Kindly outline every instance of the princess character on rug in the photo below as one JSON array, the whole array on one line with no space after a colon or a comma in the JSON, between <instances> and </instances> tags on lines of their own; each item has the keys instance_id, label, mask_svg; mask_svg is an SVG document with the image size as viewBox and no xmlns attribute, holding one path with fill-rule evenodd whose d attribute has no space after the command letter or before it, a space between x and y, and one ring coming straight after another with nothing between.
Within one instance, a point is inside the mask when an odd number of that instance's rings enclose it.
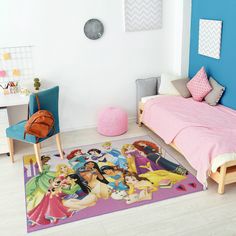
<instances>
[{"instance_id":1,"label":"princess character on rug","mask_svg":"<svg viewBox=\"0 0 236 236\"><path fill-rule=\"evenodd\" d=\"M98 149L94 148L87 151L89 152L87 152L89 155L89 159L93 161L97 161L106 162L106 160L105 153L102 153L102 151Z\"/></svg>"},{"instance_id":2,"label":"princess character on rug","mask_svg":"<svg viewBox=\"0 0 236 236\"><path fill-rule=\"evenodd\" d=\"M117 167L109 166L102 166L101 169L102 173L104 174L106 178L109 182L108 185L114 190L128 190L128 187L124 184L124 180L123 173L119 170L117 170Z\"/></svg>"},{"instance_id":3,"label":"princess character on rug","mask_svg":"<svg viewBox=\"0 0 236 236\"><path fill-rule=\"evenodd\" d=\"M161 156L160 152L159 154L159 149L154 143L142 140L141 140L133 143L134 146L139 150L145 153L148 159L157 165L159 165L163 168L174 173L182 175L187 175L188 173L188 171L183 166L179 165L176 164L168 160Z\"/></svg>"},{"instance_id":4,"label":"princess character on rug","mask_svg":"<svg viewBox=\"0 0 236 236\"><path fill-rule=\"evenodd\" d=\"M84 209L88 207L94 206L99 198L106 199L110 198L111 191L107 184L109 183L101 173L97 170L93 168L89 167L81 169L80 168L80 172L78 172L78 174L83 184L86 185L89 190L89 194L86 196L81 200L76 199L72 199L64 200L63 203L66 207L70 208L71 211L78 211Z\"/></svg>"},{"instance_id":5,"label":"princess character on rug","mask_svg":"<svg viewBox=\"0 0 236 236\"><path fill-rule=\"evenodd\" d=\"M55 172L56 177L58 177L62 179L63 179L70 174L73 174L74 172L68 165L64 164L58 164L56 167L56 174Z\"/></svg>"},{"instance_id":6,"label":"princess character on rug","mask_svg":"<svg viewBox=\"0 0 236 236\"><path fill-rule=\"evenodd\" d=\"M105 178L102 173L97 163L93 161L89 161L84 164L84 168L82 168L77 170L77 174L78 173L80 174L82 170L83 173L83 169L87 170L85 171L89 171L93 174L96 175L98 180L106 184L110 183L105 179Z\"/></svg>"},{"instance_id":7,"label":"princess character on rug","mask_svg":"<svg viewBox=\"0 0 236 236\"><path fill-rule=\"evenodd\" d=\"M118 166L123 169L127 169L127 162L126 157L123 156L119 150L112 147L112 143L110 142L106 142L101 146L104 148L104 152L110 155L111 156L109 160L109 157L108 160L114 164L116 166Z\"/></svg>"},{"instance_id":8,"label":"princess character on rug","mask_svg":"<svg viewBox=\"0 0 236 236\"><path fill-rule=\"evenodd\" d=\"M159 169L157 165L146 158L142 152L135 148L135 146L131 144L125 144L124 146L123 144L122 151L123 155L127 157L128 161L128 162L130 166L129 170L138 174L138 175L141 174L151 171ZM135 168L132 167L135 166Z\"/></svg>"},{"instance_id":9,"label":"princess character on rug","mask_svg":"<svg viewBox=\"0 0 236 236\"><path fill-rule=\"evenodd\" d=\"M57 223L58 220L61 220L69 217L73 214L72 213L69 209L62 204L61 198L63 195L61 188L61 182L62 182L60 178L57 177L49 181L50 183L50 187L49 185L48 191L44 196L41 202L35 208L28 212L27 217L28 215L28 220L32 227L34 224L45 225L52 223Z\"/></svg>"},{"instance_id":10,"label":"princess character on rug","mask_svg":"<svg viewBox=\"0 0 236 236\"><path fill-rule=\"evenodd\" d=\"M86 162L87 159L88 161L88 154L84 153L83 153L81 149L76 149L74 150L68 155L67 156L68 161L73 170L75 170L75 171L80 168L83 167Z\"/></svg>"},{"instance_id":11,"label":"princess character on rug","mask_svg":"<svg viewBox=\"0 0 236 236\"><path fill-rule=\"evenodd\" d=\"M131 173L127 172L124 177L124 181L128 188L129 188L128 192L129 198L127 201L127 204L130 204L138 201L151 200L152 198L152 192L158 191L157 190L157 189L147 178L141 177L134 173Z\"/></svg>"},{"instance_id":12,"label":"princess character on rug","mask_svg":"<svg viewBox=\"0 0 236 236\"><path fill-rule=\"evenodd\" d=\"M81 181L80 177L76 174L69 174L62 182L62 192L67 195L62 199L66 200L71 199L82 199L87 195L88 195L90 190L88 186Z\"/></svg>"},{"instance_id":13,"label":"princess character on rug","mask_svg":"<svg viewBox=\"0 0 236 236\"><path fill-rule=\"evenodd\" d=\"M29 180L26 184L26 193L27 211L29 211L36 207L41 201L43 198L45 193L47 192L50 185L50 180L56 177L56 176L55 172L50 170L51 166L47 163L51 160L51 157L42 155L41 158L42 165L43 171Z\"/></svg>"}]
</instances>

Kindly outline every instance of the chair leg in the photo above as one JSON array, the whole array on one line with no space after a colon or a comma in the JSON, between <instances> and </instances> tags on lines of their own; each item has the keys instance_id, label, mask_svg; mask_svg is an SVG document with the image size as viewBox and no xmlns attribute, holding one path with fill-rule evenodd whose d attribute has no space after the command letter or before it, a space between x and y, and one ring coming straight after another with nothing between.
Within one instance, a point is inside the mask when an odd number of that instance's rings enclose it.
<instances>
[{"instance_id":1,"label":"chair leg","mask_svg":"<svg viewBox=\"0 0 236 236\"><path fill-rule=\"evenodd\" d=\"M39 144L34 144L34 148L36 157L37 163L39 167L39 171L42 172L42 165L40 155L40 149Z\"/></svg>"},{"instance_id":2,"label":"chair leg","mask_svg":"<svg viewBox=\"0 0 236 236\"><path fill-rule=\"evenodd\" d=\"M12 163L14 163L14 146L13 139L9 138L8 137L8 141L9 151Z\"/></svg>"},{"instance_id":3,"label":"chair leg","mask_svg":"<svg viewBox=\"0 0 236 236\"><path fill-rule=\"evenodd\" d=\"M55 137L56 135L56 140L57 146L61 159L65 158L64 157L62 147L61 145L60 134L56 134Z\"/></svg>"},{"instance_id":4,"label":"chair leg","mask_svg":"<svg viewBox=\"0 0 236 236\"><path fill-rule=\"evenodd\" d=\"M220 178L218 188L218 193L220 194L224 194L225 182L226 171L227 169L225 165L222 165L220 168Z\"/></svg>"}]
</instances>

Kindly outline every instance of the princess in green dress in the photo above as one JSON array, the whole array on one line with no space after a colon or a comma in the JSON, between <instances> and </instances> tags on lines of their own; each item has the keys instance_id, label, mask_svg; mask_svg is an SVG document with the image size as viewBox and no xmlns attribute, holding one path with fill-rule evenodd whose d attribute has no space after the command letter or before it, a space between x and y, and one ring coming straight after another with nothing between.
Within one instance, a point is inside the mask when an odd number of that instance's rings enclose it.
<instances>
[{"instance_id":1,"label":"princess in green dress","mask_svg":"<svg viewBox=\"0 0 236 236\"><path fill-rule=\"evenodd\" d=\"M57 173L50 171L50 165L47 164L48 162L51 158L48 156L43 156L41 157L42 167L43 171L36 176L32 178L27 182L26 186L27 212L28 212L34 208L40 203L44 196L47 192L50 185L50 180L54 179Z\"/></svg>"}]
</instances>

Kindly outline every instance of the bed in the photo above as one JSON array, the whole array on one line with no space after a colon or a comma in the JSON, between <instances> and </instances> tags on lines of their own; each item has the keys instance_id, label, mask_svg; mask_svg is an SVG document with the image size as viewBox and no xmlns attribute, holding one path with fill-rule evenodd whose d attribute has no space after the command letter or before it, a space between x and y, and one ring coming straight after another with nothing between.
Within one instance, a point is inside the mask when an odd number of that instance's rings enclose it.
<instances>
[{"instance_id":1,"label":"bed","mask_svg":"<svg viewBox=\"0 0 236 236\"><path fill-rule=\"evenodd\" d=\"M207 186L207 177L209 176L218 183L218 193L223 194L226 184L236 183L236 111L220 105L215 107L212 107L205 103L195 102L192 98L186 99L179 96L157 96L155 91L151 91L153 84L158 86L158 78L152 78L148 80L137 81L138 122L140 126L143 124L163 139L168 144L182 154L197 172L197 179L205 186Z\"/></svg>"}]
</instances>

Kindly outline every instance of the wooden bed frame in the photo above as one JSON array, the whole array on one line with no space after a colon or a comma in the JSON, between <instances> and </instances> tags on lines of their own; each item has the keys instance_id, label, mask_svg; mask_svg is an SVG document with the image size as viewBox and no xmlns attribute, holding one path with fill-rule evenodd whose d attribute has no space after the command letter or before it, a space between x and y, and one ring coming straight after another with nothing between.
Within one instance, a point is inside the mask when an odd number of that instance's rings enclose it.
<instances>
[{"instance_id":1,"label":"wooden bed frame","mask_svg":"<svg viewBox=\"0 0 236 236\"><path fill-rule=\"evenodd\" d=\"M220 194L224 194L225 190L225 185L231 184L232 183L236 183L236 161L230 161L219 167L215 173L211 172L210 174L210 178L212 178L217 184L218 182L218 193ZM138 111L138 124L141 128L142 124L143 124L149 129L153 132L156 133L149 127L142 122L142 115L144 107L144 103L140 102L139 104ZM173 143L171 143L170 146L180 153L182 155L183 155L177 146Z\"/></svg>"}]
</instances>

